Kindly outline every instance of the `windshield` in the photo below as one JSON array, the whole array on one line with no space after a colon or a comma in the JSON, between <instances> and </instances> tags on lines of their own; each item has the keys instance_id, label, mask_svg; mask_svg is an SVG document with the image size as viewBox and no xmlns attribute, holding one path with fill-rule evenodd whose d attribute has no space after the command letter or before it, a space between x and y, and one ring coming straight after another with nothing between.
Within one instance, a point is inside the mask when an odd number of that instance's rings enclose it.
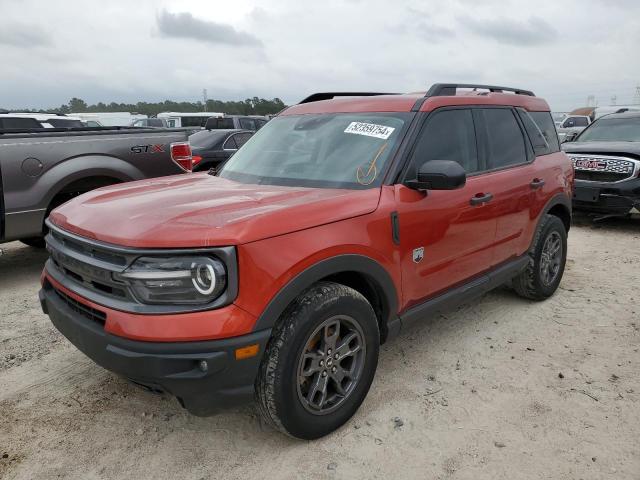
<instances>
[{"instance_id":1,"label":"windshield","mask_svg":"<svg viewBox=\"0 0 640 480\"><path fill-rule=\"evenodd\" d=\"M407 113L343 113L339 114L317 114L277 117L266 124L226 163L219 176L244 183L329 188L369 188L380 185L389 160L403 133L411 114Z\"/></svg>"},{"instance_id":2,"label":"windshield","mask_svg":"<svg viewBox=\"0 0 640 480\"><path fill-rule=\"evenodd\" d=\"M602 118L594 123L588 128L578 137L577 141L581 142L598 141L615 141L640 142L640 116L633 116L628 118Z\"/></svg>"}]
</instances>

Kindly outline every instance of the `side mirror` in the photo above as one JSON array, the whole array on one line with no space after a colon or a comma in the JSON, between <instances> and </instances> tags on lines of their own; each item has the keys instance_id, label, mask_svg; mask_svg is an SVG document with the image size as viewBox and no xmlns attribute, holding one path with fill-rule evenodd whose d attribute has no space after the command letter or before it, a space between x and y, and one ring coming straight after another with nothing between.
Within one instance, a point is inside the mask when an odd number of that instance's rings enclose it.
<instances>
[{"instance_id":1,"label":"side mirror","mask_svg":"<svg viewBox=\"0 0 640 480\"><path fill-rule=\"evenodd\" d=\"M464 186L466 182L466 173L463 167L457 162L450 160L430 160L421 165L418 170L415 180L406 181L405 185L409 188L417 190L451 190L460 188Z\"/></svg>"},{"instance_id":2,"label":"side mirror","mask_svg":"<svg viewBox=\"0 0 640 480\"><path fill-rule=\"evenodd\" d=\"M564 138L561 143L573 142L576 138L578 135L578 133L576 132L568 132L564 137Z\"/></svg>"}]
</instances>

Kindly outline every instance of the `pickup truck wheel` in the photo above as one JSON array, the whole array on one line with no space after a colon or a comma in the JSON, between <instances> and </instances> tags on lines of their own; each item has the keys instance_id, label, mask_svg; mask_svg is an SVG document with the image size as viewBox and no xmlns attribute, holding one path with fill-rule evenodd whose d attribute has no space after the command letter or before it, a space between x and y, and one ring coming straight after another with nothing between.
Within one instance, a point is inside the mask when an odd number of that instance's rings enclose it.
<instances>
[{"instance_id":1,"label":"pickup truck wheel","mask_svg":"<svg viewBox=\"0 0 640 480\"><path fill-rule=\"evenodd\" d=\"M567 233L564 224L558 217L551 215L545 215L538 230L532 247L528 254L530 259L526 269L517 277L513 281L513 286L516 292L523 297L535 300L542 300L551 296L557 289L561 280L565 266L567 251Z\"/></svg>"},{"instance_id":2,"label":"pickup truck wheel","mask_svg":"<svg viewBox=\"0 0 640 480\"><path fill-rule=\"evenodd\" d=\"M46 243L44 237L33 237L29 238L21 239L20 242L28 246L35 248L44 248L46 247Z\"/></svg>"},{"instance_id":3,"label":"pickup truck wheel","mask_svg":"<svg viewBox=\"0 0 640 480\"><path fill-rule=\"evenodd\" d=\"M314 439L324 436L343 425L357 410L368 392L376 370L380 343L380 336L376 316L370 304L359 292L340 284L322 281L299 296L285 311L274 331L265 353L256 382L256 395L262 417L275 428L291 436L303 439Z\"/></svg>"}]
</instances>

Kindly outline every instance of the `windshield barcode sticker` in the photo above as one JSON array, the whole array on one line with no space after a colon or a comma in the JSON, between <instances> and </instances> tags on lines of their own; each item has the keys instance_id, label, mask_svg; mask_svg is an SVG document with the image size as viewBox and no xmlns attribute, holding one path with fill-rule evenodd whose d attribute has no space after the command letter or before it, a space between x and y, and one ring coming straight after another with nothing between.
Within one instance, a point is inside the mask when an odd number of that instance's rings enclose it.
<instances>
[{"instance_id":1,"label":"windshield barcode sticker","mask_svg":"<svg viewBox=\"0 0 640 480\"><path fill-rule=\"evenodd\" d=\"M351 122L348 127L344 131L344 133L348 133L368 136L387 140L396 128L381 125L358 122Z\"/></svg>"}]
</instances>

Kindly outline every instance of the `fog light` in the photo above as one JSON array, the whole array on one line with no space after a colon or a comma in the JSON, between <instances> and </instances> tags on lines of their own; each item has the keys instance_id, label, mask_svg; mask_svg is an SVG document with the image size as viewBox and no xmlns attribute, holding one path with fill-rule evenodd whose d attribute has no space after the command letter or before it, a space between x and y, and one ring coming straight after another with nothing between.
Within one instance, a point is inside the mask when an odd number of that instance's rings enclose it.
<instances>
[{"instance_id":1,"label":"fog light","mask_svg":"<svg viewBox=\"0 0 640 480\"><path fill-rule=\"evenodd\" d=\"M208 370L208 364L206 360L201 360L199 363L199 368L202 372L206 373Z\"/></svg>"}]
</instances>

